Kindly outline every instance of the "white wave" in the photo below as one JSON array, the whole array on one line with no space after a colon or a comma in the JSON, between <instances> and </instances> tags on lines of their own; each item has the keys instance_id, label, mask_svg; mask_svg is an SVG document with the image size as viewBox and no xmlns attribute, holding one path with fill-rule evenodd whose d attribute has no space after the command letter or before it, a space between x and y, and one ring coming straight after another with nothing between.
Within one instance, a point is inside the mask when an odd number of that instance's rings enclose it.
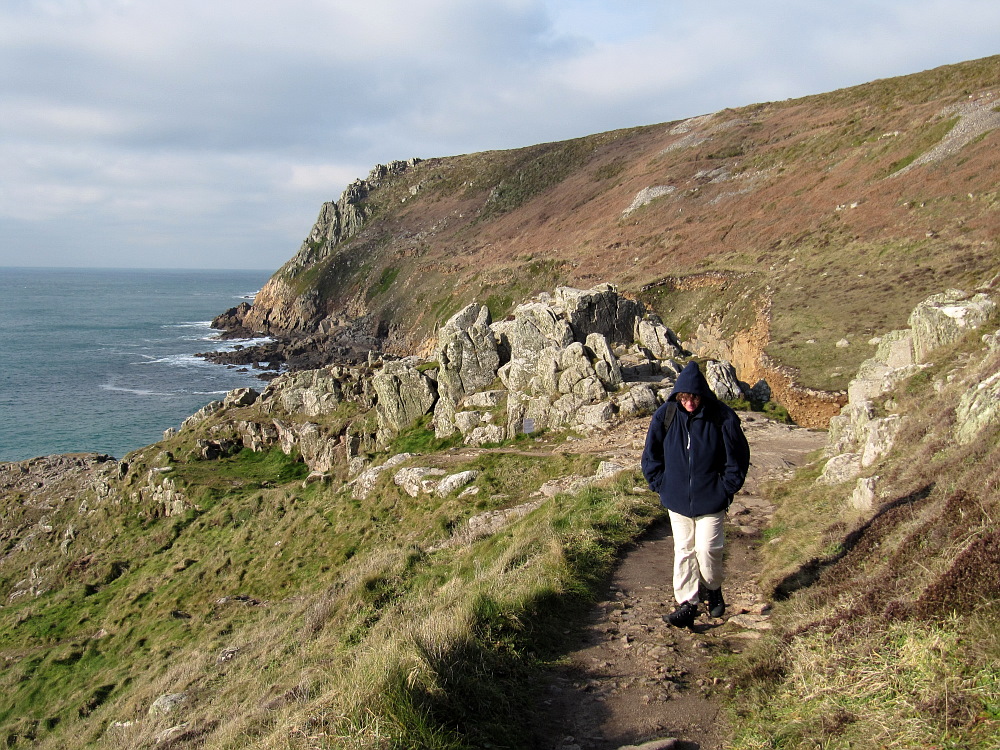
<instances>
[{"instance_id":1,"label":"white wave","mask_svg":"<svg viewBox=\"0 0 1000 750\"><path fill-rule=\"evenodd\" d=\"M139 388L131 388L117 385L112 381L100 385L101 389L106 391L128 393L134 395L149 397L153 396L158 397L168 397L178 395L173 393L168 393Z\"/></svg>"},{"instance_id":2,"label":"white wave","mask_svg":"<svg viewBox=\"0 0 1000 750\"><path fill-rule=\"evenodd\" d=\"M211 328L211 321L189 321L163 325L164 328Z\"/></svg>"},{"instance_id":3,"label":"white wave","mask_svg":"<svg viewBox=\"0 0 1000 750\"><path fill-rule=\"evenodd\" d=\"M137 365L154 365L163 364L178 367L200 367L213 364L203 359L192 354L175 354L154 358L148 358L146 361L130 363Z\"/></svg>"},{"instance_id":4,"label":"white wave","mask_svg":"<svg viewBox=\"0 0 1000 750\"><path fill-rule=\"evenodd\" d=\"M237 346L250 347L270 343L275 340L267 336L248 339L229 339L224 341L220 341L220 351L231 351L235 350Z\"/></svg>"}]
</instances>

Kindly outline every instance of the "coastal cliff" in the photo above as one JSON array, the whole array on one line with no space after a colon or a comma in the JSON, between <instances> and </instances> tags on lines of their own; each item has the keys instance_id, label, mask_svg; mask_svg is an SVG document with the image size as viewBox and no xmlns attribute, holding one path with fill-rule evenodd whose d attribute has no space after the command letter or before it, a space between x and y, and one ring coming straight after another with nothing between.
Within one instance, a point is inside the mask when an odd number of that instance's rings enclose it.
<instances>
[{"instance_id":1,"label":"coastal cliff","mask_svg":"<svg viewBox=\"0 0 1000 750\"><path fill-rule=\"evenodd\" d=\"M998 260L996 190L1000 170L994 147L1000 58L989 58L807 98L727 110L683 120L518 149L379 165L324 207L297 254L278 271L249 308L220 316L218 326L308 341L307 346L321 353L332 337L371 336L376 349L398 355L427 351L438 329L455 311L478 299L498 321L535 293L562 285L585 288L604 281L643 301L697 351L741 351L737 364L746 381L766 371L820 421L837 411L844 391L852 370L875 351L869 341L881 331L902 327L916 302L943 289L975 286L991 276ZM767 310L767 328L759 326L760 310ZM700 285L682 280L715 279Z\"/></svg>"}]
</instances>

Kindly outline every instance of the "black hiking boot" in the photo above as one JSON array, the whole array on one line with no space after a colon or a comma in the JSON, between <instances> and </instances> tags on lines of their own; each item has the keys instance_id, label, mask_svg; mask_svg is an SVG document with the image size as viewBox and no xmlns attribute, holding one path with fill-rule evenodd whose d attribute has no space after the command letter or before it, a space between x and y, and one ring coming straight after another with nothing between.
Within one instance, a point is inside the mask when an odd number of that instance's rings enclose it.
<instances>
[{"instance_id":1,"label":"black hiking boot","mask_svg":"<svg viewBox=\"0 0 1000 750\"><path fill-rule=\"evenodd\" d=\"M709 591L703 583L699 583L698 594L698 601L702 603L707 605L709 601Z\"/></svg>"},{"instance_id":2,"label":"black hiking boot","mask_svg":"<svg viewBox=\"0 0 1000 750\"><path fill-rule=\"evenodd\" d=\"M726 607L721 588L713 590L707 590L707 605L710 617L719 618L723 616Z\"/></svg>"},{"instance_id":3,"label":"black hiking boot","mask_svg":"<svg viewBox=\"0 0 1000 750\"><path fill-rule=\"evenodd\" d=\"M681 604L665 618L669 623L676 627L689 627L693 624L698 612L698 604L689 601Z\"/></svg>"}]
</instances>

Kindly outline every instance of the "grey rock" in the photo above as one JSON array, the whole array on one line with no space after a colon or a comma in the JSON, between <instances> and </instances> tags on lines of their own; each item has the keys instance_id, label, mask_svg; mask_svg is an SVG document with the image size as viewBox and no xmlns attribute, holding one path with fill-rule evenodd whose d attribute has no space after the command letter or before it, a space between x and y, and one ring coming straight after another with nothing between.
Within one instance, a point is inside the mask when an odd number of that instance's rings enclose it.
<instances>
[{"instance_id":1,"label":"grey rock","mask_svg":"<svg viewBox=\"0 0 1000 750\"><path fill-rule=\"evenodd\" d=\"M343 387L340 381L325 370L311 370L301 372L289 373L273 381L269 389L277 402L287 413L302 413L310 417L316 417L333 412L344 399Z\"/></svg>"},{"instance_id":2,"label":"grey rock","mask_svg":"<svg viewBox=\"0 0 1000 750\"><path fill-rule=\"evenodd\" d=\"M628 467L616 462L610 461L601 461L595 475L595 479L605 479L613 477L622 472L628 470Z\"/></svg>"},{"instance_id":3,"label":"grey rock","mask_svg":"<svg viewBox=\"0 0 1000 750\"><path fill-rule=\"evenodd\" d=\"M444 476L445 471L439 468L423 467L410 467L400 469L394 474L393 483L401 487L410 497L416 497L423 493L430 494L434 492L437 486L437 480L428 478Z\"/></svg>"},{"instance_id":4,"label":"grey rock","mask_svg":"<svg viewBox=\"0 0 1000 750\"><path fill-rule=\"evenodd\" d=\"M449 396L440 396L440 393L433 409L433 421L435 432L435 436L440 439L448 437L454 434L457 429L455 422L456 412L456 404Z\"/></svg>"},{"instance_id":5,"label":"grey rock","mask_svg":"<svg viewBox=\"0 0 1000 750\"><path fill-rule=\"evenodd\" d=\"M911 314L908 322L912 331L914 355L917 362L924 362L931 351L939 346L956 341L970 330L980 327L986 322L996 309L996 303L983 293L970 296L960 290L952 289L940 294L934 295L917 305Z\"/></svg>"},{"instance_id":6,"label":"grey rock","mask_svg":"<svg viewBox=\"0 0 1000 750\"><path fill-rule=\"evenodd\" d=\"M427 550L431 552L450 547L470 544L476 540L496 533L514 521L539 508L544 500L535 500L510 508L488 511L469 518L467 522L460 527L452 537L440 544L431 547Z\"/></svg>"},{"instance_id":7,"label":"grey rock","mask_svg":"<svg viewBox=\"0 0 1000 750\"><path fill-rule=\"evenodd\" d=\"M477 411L461 411L454 414L454 425L464 436L483 424L483 415Z\"/></svg>"},{"instance_id":8,"label":"grey rock","mask_svg":"<svg viewBox=\"0 0 1000 750\"><path fill-rule=\"evenodd\" d=\"M576 341L584 342L591 333L602 334L610 343L632 343L634 336L636 318L642 318L644 311L642 303L622 297L613 285L603 284L588 290L582 290L565 287L557 288L555 294L556 305L562 308L571 328Z\"/></svg>"},{"instance_id":9,"label":"grey rock","mask_svg":"<svg viewBox=\"0 0 1000 750\"><path fill-rule=\"evenodd\" d=\"M848 500L850 506L858 510L865 512L871 511L874 507L876 496L876 488L879 477L878 476L859 478L856 486Z\"/></svg>"},{"instance_id":10,"label":"grey rock","mask_svg":"<svg viewBox=\"0 0 1000 750\"><path fill-rule=\"evenodd\" d=\"M768 403L771 399L772 393L769 385L764 379L760 379L749 389L749 393L751 400L757 403Z\"/></svg>"},{"instance_id":11,"label":"grey rock","mask_svg":"<svg viewBox=\"0 0 1000 750\"><path fill-rule=\"evenodd\" d=\"M912 331L904 329L890 332L880 337L874 358L886 364L889 368L894 369L909 367L916 364L914 356Z\"/></svg>"},{"instance_id":12,"label":"grey rock","mask_svg":"<svg viewBox=\"0 0 1000 750\"><path fill-rule=\"evenodd\" d=\"M683 355L683 350L675 333L664 325L658 316L648 313L644 318L637 319L634 336L636 341L657 359L666 359Z\"/></svg>"},{"instance_id":13,"label":"grey rock","mask_svg":"<svg viewBox=\"0 0 1000 750\"><path fill-rule=\"evenodd\" d=\"M289 456L297 449L301 455L303 461L312 471L327 472L333 468L336 462L336 453L339 440L335 437L326 435L325 430L315 423L309 422L296 423L273 420L282 451Z\"/></svg>"},{"instance_id":14,"label":"grey rock","mask_svg":"<svg viewBox=\"0 0 1000 750\"><path fill-rule=\"evenodd\" d=\"M373 386L378 397L376 408L382 440L387 441L389 435L396 434L430 412L437 399L437 390L435 382L405 361L386 363L373 379Z\"/></svg>"},{"instance_id":15,"label":"grey rock","mask_svg":"<svg viewBox=\"0 0 1000 750\"><path fill-rule=\"evenodd\" d=\"M505 388L510 392L527 392L531 386L532 381L536 376L538 368L538 360L534 358L514 356L510 361L499 368L498 374Z\"/></svg>"},{"instance_id":16,"label":"grey rock","mask_svg":"<svg viewBox=\"0 0 1000 750\"><path fill-rule=\"evenodd\" d=\"M480 472L473 470L469 470L454 474L448 475L441 479L438 483L435 491L438 496L446 496L467 485L475 481L478 477Z\"/></svg>"},{"instance_id":17,"label":"grey rock","mask_svg":"<svg viewBox=\"0 0 1000 750\"><path fill-rule=\"evenodd\" d=\"M159 508L162 515L168 517L183 515L192 505L182 490L178 489L174 481L168 477L162 477L154 471L150 471L145 485L138 490L139 497L143 503Z\"/></svg>"},{"instance_id":18,"label":"grey rock","mask_svg":"<svg viewBox=\"0 0 1000 750\"><path fill-rule=\"evenodd\" d=\"M401 453L393 456L382 464L364 470L350 483L353 485L352 494L353 499L366 499L374 489L382 473L391 469L412 458L415 454L407 453Z\"/></svg>"},{"instance_id":19,"label":"grey rock","mask_svg":"<svg viewBox=\"0 0 1000 750\"><path fill-rule=\"evenodd\" d=\"M590 402L591 398L575 393L569 393L561 396L553 402L549 411L549 428L564 427L573 425L581 408ZM538 403L543 403L540 399Z\"/></svg>"},{"instance_id":20,"label":"grey rock","mask_svg":"<svg viewBox=\"0 0 1000 750\"><path fill-rule=\"evenodd\" d=\"M519 305L514 312L514 325L509 329L510 343L512 356L528 356L548 347L563 348L574 341L573 331L567 321L559 316L551 306L536 302Z\"/></svg>"},{"instance_id":21,"label":"grey rock","mask_svg":"<svg viewBox=\"0 0 1000 750\"><path fill-rule=\"evenodd\" d=\"M605 336L597 333L591 333L586 340L586 347L595 359L594 370L603 387L608 390L615 390L623 381L621 369L617 358L612 351Z\"/></svg>"},{"instance_id":22,"label":"grey rock","mask_svg":"<svg viewBox=\"0 0 1000 750\"><path fill-rule=\"evenodd\" d=\"M242 407L249 406L256 402L260 395L255 389L247 387L233 390L228 392L224 399L224 407Z\"/></svg>"},{"instance_id":23,"label":"grey rock","mask_svg":"<svg viewBox=\"0 0 1000 750\"><path fill-rule=\"evenodd\" d=\"M464 443L471 446L479 446L500 443L506 438L506 430L501 425L484 425L474 428L465 438Z\"/></svg>"},{"instance_id":24,"label":"grey rock","mask_svg":"<svg viewBox=\"0 0 1000 750\"><path fill-rule=\"evenodd\" d=\"M495 408L500 405L506 395L506 391L502 390L486 390L466 396L462 403L463 407L478 409L488 409Z\"/></svg>"},{"instance_id":25,"label":"grey rock","mask_svg":"<svg viewBox=\"0 0 1000 750\"><path fill-rule=\"evenodd\" d=\"M673 359L668 359L659 363L660 372L664 375L675 379L677 375L679 375L683 369L683 365L677 362Z\"/></svg>"},{"instance_id":26,"label":"grey rock","mask_svg":"<svg viewBox=\"0 0 1000 750\"><path fill-rule=\"evenodd\" d=\"M826 455L830 456L857 451L867 440L869 427L875 416L874 404L868 400L859 401L851 401L842 408L839 415L831 418L828 431L827 446L825 450Z\"/></svg>"},{"instance_id":27,"label":"grey rock","mask_svg":"<svg viewBox=\"0 0 1000 750\"><path fill-rule=\"evenodd\" d=\"M705 376L713 392L720 400L729 401L740 399L743 395L736 373L735 369L729 361L719 361L709 360L705 368Z\"/></svg>"},{"instance_id":28,"label":"grey rock","mask_svg":"<svg viewBox=\"0 0 1000 750\"><path fill-rule=\"evenodd\" d=\"M487 307L475 303L468 306L448 320L439 332L436 355L440 368L438 378L439 390L457 403L465 396L487 387L495 381L500 363L497 340L490 326L490 315Z\"/></svg>"},{"instance_id":29,"label":"grey rock","mask_svg":"<svg viewBox=\"0 0 1000 750\"><path fill-rule=\"evenodd\" d=\"M849 401L856 402L880 398L926 365L908 365L895 368L891 367L884 361L874 357L864 361L860 367L856 376L850 382L848 386L848 395Z\"/></svg>"},{"instance_id":30,"label":"grey rock","mask_svg":"<svg viewBox=\"0 0 1000 750\"><path fill-rule=\"evenodd\" d=\"M235 423L235 427L242 440L244 446L256 452L261 452L267 450L278 442L279 438L277 429L272 422L262 423L254 421L242 420Z\"/></svg>"},{"instance_id":31,"label":"grey rock","mask_svg":"<svg viewBox=\"0 0 1000 750\"><path fill-rule=\"evenodd\" d=\"M624 418L628 418L651 415L659 407L656 392L652 386L642 383L634 386L626 393L617 398L618 413Z\"/></svg>"},{"instance_id":32,"label":"grey rock","mask_svg":"<svg viewBox=\"0 0 1000 750\"><path fill-rule=\"evenodd\" d=\"M172 713L176 710L188 700L187 693L178 693L162 695L155 699L148 710L148 716L168 715Z\"/></svg>"},{"instance_id":33,"label":"grey rock","mask_svg":"<svg viewBox=\"0 0 1000 750\"><path fill-rule=\"evenodd\" d=\"M603 401L598 403L584 406L578 411L576 424L581 427L595 429L604 429L610 426L616 415L615 405L610 401Z\"/></svg>"},{"instance_id":34,"label":"grey rock","mask_svg":"<svg viewBox=\"0 0 1000 750\"><path fill-rule=\"evenodd\" d=\"M903 424L903 418L899 415L890 415L890 416L871 420L867 427L867 436L862 450L861 461L862 469L870 466L890 451L898 433Z\"/></svg>"},{"instance_id":35,"label":"grey rock","mask_svg":"<svg viewBox=\"0 0 1000 750\"><path fill-rule=\"evenodd\" d=\"M821 484L830 485L840 484L855 478L861 473L861 456L857 453L848 453L834 456L828 460L817 482Z\"/></svg>"},{"instance_id":36,"label":"grey rock","mask_svg":"<svg viewBox=\"0 0 1000 750\"><path fill-rule=\"evenodd\" d=\"M180 430L183 431L191 428L203 422L213 415L225 408L222 401L217 400L209 403L187 418L181 423Z\"/></svg>"},{"instance_id":37,"label":"grey rock","mask_svg":"<svg viewBox=\"0 0 1000 750\"><path fill-rule=\"evenodd\" d=\"M984 428L1000 421L1000 373L996 373L969 388L960 398L956 409L954 434L957 442L963 445L973 442Z\"/></svg>"}]
</instances>

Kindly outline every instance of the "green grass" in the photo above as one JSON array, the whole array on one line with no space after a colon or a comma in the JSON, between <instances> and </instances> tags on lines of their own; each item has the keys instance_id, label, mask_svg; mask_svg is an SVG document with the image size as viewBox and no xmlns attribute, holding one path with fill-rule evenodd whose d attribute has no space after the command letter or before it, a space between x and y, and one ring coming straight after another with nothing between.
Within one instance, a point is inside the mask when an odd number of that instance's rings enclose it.
<instances>
[{"instance_id":1,"label":"green grass","mask_svg":"<svg viewBox=\"0 0 1000 750\"><path fill-rule=\"evenodd\" d=\"M96 744L114 722L133 722L114 730L119 747L143 747L175 717L154 721L145 715L156 696L179 691L189 695L182 719L212 747L413 746L416 737L426 747L524 746L528 729L524 721L537 697L532 684L545 659L558 654L567 618L577 615L614 564L616 552L660 511L644 493L632 495L635 476L553 499L494 535L429 553L476 513L524 504L546 480L568 474L593 475L596 461L546 442L524 441L461 458L424 423L403 434L394 450L410 447L453 471L477 469L479 494L470 499L407 496L387 475L370 498L358 501L341 481L302 487L305 464L277 449L256 455L248 450L213 462L194 459L195 430L138 453L117 497L128 499L81 518L67 505L65 519L77 525L71 565L39 596L18 599L0 611L0 650L9 668L1 675L0 728L9 747L81 747ZM141 491L150 461L162 466L169 448L171 472L151 475L159 482L166 477L188 498L188 510L170 518ZM55 543L35 557L44 570L67 565ZM197 429L218 434L219 420L208 420ZM236 655L219 662L224 648Z\"/></svg>"},{"instance_id":2,"label":"green grass","mask_svg":"<svg viewBox=\"0 0 1000 750\"><path fill-rule=\"evenodd\" d=\"M382 272L377 281L368 289L366 297L369 301L375 297L385 294L394 283L400 272L400 268L386 267Z\"/></svg>"},{"instance_id":3,"label":"green grass","mask_svg":"<svg viewBox=\"0 0 1000 750\"><path fill-rule=\"evenodd\" d=\"M433 415L425 415L412 425L399 433L393 440L387 450L388 455L403 453L428 454L461 445L463 437L457 433L445 438L437 438L432 424Z\"/></svg>"}]
</instances>

